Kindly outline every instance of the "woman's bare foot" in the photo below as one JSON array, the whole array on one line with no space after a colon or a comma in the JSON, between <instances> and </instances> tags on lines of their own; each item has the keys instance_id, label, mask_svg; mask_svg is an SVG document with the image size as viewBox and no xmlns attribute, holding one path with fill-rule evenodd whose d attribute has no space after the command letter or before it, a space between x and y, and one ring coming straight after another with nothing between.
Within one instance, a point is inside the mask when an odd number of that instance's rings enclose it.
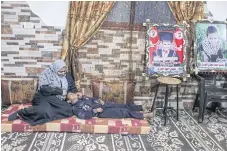
<instances>
[{"instance_id":1,"label":"woman's bare foot","mask_svg":"<svg viewBox=\"0 0 227 151\"><path fill-rule=\"evenodd\" d=\"M153 112L148 112L150 113L145 113L144 116L144 118L153 118L154 116Z\"/></svg>"},{"instance_id":2,"label":"woman's bare foot","mask_svg":"<svg viewBox=\"0 0 227 151\"><path fill-rule=\"evenodd\" d=\"M143 104L142 107L143 111L145 112L149 112L149 109L150 111L152 106L147 102Z\"/></svg>"}]
</instances>

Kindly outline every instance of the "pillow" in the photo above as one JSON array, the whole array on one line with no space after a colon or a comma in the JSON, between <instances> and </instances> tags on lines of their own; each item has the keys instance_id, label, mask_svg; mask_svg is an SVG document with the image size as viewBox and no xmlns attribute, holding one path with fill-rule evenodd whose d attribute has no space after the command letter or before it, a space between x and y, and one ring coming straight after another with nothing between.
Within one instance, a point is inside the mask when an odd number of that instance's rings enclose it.
<instances>
[{"instance_id":1,"label":"pillow","mask_svg":"<svg viewBox=\"0 0 227 151\"><path fill-rule=\"evenodd\" d=\"M2 103L5 105L18 104L27 103L31 102L36 91L37 87L37 79L30 79L32 78L24 79L20 79L11 78L7 79L2 79L1 82L2 99Z\"/></svg>"},{"instance_id":2,"label":"pillow","mask_svg":"<svg viewBox=\"0 0 227 151\"><path fill-rule=\"evenodd\" d=\"M93 97L93 93L90 87L86 86L88 87L82 88L81 87L82 93L82 94L88 97Z\"/></svg>"},{"instance_id":3,"label":"pillow","mask_svg":"<svg viewBox=\"0 0 227 151\"><path fill-rule=\"evenodd\" d=\"M101 99L104 101L109 101L121 104L133 104L134 91L136 82L131 81L112 81L114 82L104 81L95 80L91 82L93 83L92 84L93 96Z\"/></svg>"}]
</instances>

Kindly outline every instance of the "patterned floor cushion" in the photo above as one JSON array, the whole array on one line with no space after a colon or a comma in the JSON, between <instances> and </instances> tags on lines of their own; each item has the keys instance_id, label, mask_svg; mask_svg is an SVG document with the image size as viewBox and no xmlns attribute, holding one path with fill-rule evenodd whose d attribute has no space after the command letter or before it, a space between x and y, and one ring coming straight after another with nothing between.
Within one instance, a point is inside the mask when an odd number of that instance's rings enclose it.
<instances>
[{"instance_id":1,"label":"patterned floor cushion","mask_svg":"<svg viewBox=\"0 0 227 151\"><path fill-rule=\"evenodd\" d=\"M94 118L87 120L82 120L75 117L76 116L60 120L56 120L42 125L35 126L31 126L27 123L20 120L10 121L7 120L8 116L12 113L22 108L30 106L30 104L13 104L7 109L2 113L1 120L1 131L4 132L33 132L37 131L44 132L72 132L93 133L103 133L124 134L148 134L150 130L150 128L149 124L146 120L128 119L120 119L100 118Z\"/></svg>"}]
</instances>

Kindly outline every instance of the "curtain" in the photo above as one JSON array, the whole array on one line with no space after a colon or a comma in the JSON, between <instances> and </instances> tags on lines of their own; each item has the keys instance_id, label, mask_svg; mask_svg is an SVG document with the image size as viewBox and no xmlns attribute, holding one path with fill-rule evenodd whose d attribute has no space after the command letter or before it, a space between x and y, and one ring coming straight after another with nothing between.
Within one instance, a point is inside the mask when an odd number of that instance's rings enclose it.
<instances>
[{"instance_id":1,"label":"curtain","mask_svg":"<svg viewBox=\"0 0 227 151\"><path fill-rule=\"evenodd\" d=\"M187 36L188 44L186 49L187 53L186 55L187 59L187 64L186 62L187 68L187 72L191 72L189 71L193 68L190 67L190 63L192 59L193 57L194 59L194 53L193 42L194 44L193 38L193 34L194 30L191 28L193 28L192 23L198 20L199 20L203 19L204 13L204 5L203 1L169 1L168 3L171 10L178 24L186 23Z\"/></svg>"},{"instance_id":2,"label":"curtain","mask_svg":"<svg viewBox=\"0 0 227 151\"><path fill-rule=\"evenodd\" d=\"M114 4L114 2L102 1L101 2L97 1L70 1L70 3L67 21L66 27L66 31L63 43L63 48L61 54L61 59L65 60L68 66L68 69L75 81L75 83L79 90L80 88L81 71L78 59L78 49L82 47L98 30L101 26L103 22L106 18L108 13L112 8Z\"/></svg>"}]
</instances>

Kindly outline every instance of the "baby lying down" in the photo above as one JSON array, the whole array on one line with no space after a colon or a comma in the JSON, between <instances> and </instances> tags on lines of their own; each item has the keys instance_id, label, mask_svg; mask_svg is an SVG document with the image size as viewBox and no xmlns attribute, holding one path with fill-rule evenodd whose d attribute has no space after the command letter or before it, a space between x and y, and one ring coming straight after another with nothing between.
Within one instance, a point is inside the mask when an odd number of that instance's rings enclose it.
<instances>
[{"instance_id":1,"label":"baby lying down","mask_svg":"<svg viewBox=\"0 0 227 151\"><path fill-rule=\"evenodd\" d=\"M84 96L82 96L82 97L72 93L69 93L68 96L69 101L73 104L72 105L74 115L81 119L89 119L93 117L106 118L134 118L138 119L151 118L153 117L153 113L146 113L147 108L151 108L148 106L144 107L146 106L131 104L119 104L111 102L105 102L100 99L96 98L92 98ZM144 113L138 112L140 111L144 111Z\"/></svg>"}]
</instances>

